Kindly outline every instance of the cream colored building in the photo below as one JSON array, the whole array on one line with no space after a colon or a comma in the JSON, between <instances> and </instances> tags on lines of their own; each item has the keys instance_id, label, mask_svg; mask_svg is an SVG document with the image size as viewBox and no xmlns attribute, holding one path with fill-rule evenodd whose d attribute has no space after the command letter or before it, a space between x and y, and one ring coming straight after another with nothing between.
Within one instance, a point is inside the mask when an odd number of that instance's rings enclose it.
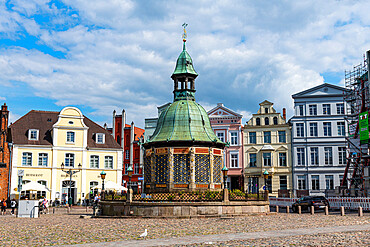
<instances>
[{"instance_id":1,"label":"cream colored building","mask_svg":"<svg viewBox=\"0 0 370 247\"><path fill-rule=\"evenodd\" d=\"M112 181L118 184L122 184L122 149L108 131L84 116L78 108L72 107L66 107L60 112L38 111L32 110L10 126L11 132L11 140L13 144L11 155L12 159L11 194L15 195L19 185L19 174L23 174L22 179L23 184L33 181L44 185L51 190L47 192L38 192L40 196L44 196L48 199L64 201L68 196L69 188L71 184L71 196L74 204L78 203L87 198L92 187L103 184L100 174L104 169L106 173L105 182ZM70 182L70 177L65 171L71 169L76 172ZM64 171L60 168L63 162Z\"/></svg>"},{"instance_id":2,"label":"cream colored building","mask_svg":"<svg viewBox=\"0 0 370 247\"><path fill-rule=\"evenodd\" d=\"M245 162L244 166L245 176L245 187L248 192L253 193L257 193L257 191L262 191L266 181L270 196L290 196L292 180L291 151L291 127L286 122L285 109L283 109L283 116L273 108L273 103L266 100L261 103L257 114L254 114L244 127L244 148ZM269 174L268 179L265 181L263 174L266 170Z\"/></svg>"}]
</instances>

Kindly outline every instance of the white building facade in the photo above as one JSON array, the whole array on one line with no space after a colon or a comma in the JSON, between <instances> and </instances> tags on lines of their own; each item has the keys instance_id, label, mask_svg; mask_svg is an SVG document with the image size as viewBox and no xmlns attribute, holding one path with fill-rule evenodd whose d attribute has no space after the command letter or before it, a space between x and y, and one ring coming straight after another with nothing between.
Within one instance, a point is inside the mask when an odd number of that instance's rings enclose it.
<instances>
[{"instance_id":1,"label":"white building facade","mask_svg":"<svg viewBox=\"0 0 370 247\"><path fill-rule=\"evenodd\" d=\"M343 100L343 92L347 89L334 85L325 83L320 85L293 95L294 103L294 115L290 120L292 128L293 185L294 195L299 197L305 195L334 195L336 187L340 185L346 166L346 146L345 137L347 133L347 125L345 119L346 104Z\"/></svg>"}]
</instances>

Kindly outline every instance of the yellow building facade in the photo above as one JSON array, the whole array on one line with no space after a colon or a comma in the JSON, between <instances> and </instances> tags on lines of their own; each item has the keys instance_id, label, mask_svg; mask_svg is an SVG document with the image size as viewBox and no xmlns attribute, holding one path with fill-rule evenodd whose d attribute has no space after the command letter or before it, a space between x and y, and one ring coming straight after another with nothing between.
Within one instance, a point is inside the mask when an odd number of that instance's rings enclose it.
<instances>
[{"instance_id":1,"label":"yellow building facade","mask_svg":"<svg viewBox=\"0 0 370 247\"><path fill-rule=\"evenodd\" d=\"M72 107L66 107L60 112L38 111L31 111L11 125L12 156L11 194L17 194L20 183L25 184L32 181L45 185L49 190L45 192L37 192L39 196L44 196L48 199L63 201L71 196L73 204L81 202L85 199L89 199L89 193L93 187L101 187L102 183L100 173L104 170L106 174L105 182L110 181L122 185L122 149L108 131L84 116L78 108ZM72 179L66 171L73 171Z\"/></svg>"},{"instance_id":2,"label":"yellow building facade","mask_svg":"<svg viewBox=\"0 0 370 247\"><path fill-rule=\"evenodd\" d=\"M283 108L283 116L273 108L273 103L266 100L261 103L257 114L254 114L244 127L243 135L244 141L244 153L245 157L244 172L245 178L244 183L246 190L250 193L256 193L259 191L269 190L269 195L277 197L289 197L291 193L292 185L291 144L291 128L286 121L285 110ZM268 173L267 179L265 179L263 173Z\"/></svg>"}]
</instances>

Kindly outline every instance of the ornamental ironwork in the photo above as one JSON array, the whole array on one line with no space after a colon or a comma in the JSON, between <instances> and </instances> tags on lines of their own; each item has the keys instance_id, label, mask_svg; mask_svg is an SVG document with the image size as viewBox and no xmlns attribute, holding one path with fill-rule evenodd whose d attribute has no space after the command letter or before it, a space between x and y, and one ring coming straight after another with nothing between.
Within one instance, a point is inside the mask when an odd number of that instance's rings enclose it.
<instances>
[{"instance_id":1,"label":"ornamental ironwork","mask_svg":"<svg viewBox=\"0 0 370 247\"><path fill-rule=\"evenodd\" d=\"M155 160L156 165L156 169L155 173L156 179L156 184L166 184L168 181L168 155L155 155L156 162Z\"/></svg>"},{"instance_id":2,"label":"ornamental ironwork","mask_svg":"<svg viewBox=\"0 0 370 247\"><path fill-rule=\"evenodd\" d=\"M150 183L151 181L151 158L150 156L148 157L144 157L144 180L147 182L145 183Z\"/></svg>"},{"instance_id":3,"label":"ornamental ironwork","mask_svg":"<svg viewBox=\"0 0 370 247\"><path fill-rule=\"evenodd\" d=\"M173 157L173 172L174 184L188 184L190 179L190 168L189 155L187 154L174 154Z\"/></svg>"},{"instance_id":4,"label":"ornamental ironwork","mask_svg":"<svg viewBox=\"0 0 370 247\"><path fill-rule=\"evenodd\" d=\"M210 180L210 157L209 155L201 154L196 154L195 157L195 183L198 184L209 184Z\"/></svg>"},{"instance_id":5,"label":"ornamental ironwork","mask_svg":"<svg viewBox=\"0 0 370 247\"><path fill-rule=\"evenodd\" d=\"M222 156L214 156L213 165L213 182L216 183L221 183L221 177L222 161Z\"/></svg>"}]
</instances>

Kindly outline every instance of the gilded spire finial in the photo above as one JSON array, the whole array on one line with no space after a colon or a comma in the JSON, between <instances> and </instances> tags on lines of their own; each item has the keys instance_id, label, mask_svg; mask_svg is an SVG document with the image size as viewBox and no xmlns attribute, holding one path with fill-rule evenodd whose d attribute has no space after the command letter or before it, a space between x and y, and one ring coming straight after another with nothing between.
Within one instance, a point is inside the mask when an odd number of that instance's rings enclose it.
<instances>
[{"instance_id":1,"label":"gilded spire finial","mask_svg":"<svg viewBox=\"0 0 370 247\"><path fill-rule=\"evenodd\" d=\"M187 23L183 23L182 25L184 29L184 32L182 36L184 42L186 42L187 35L186 32L186 27L189 25Z\"/></svg>"}]
</instances>

